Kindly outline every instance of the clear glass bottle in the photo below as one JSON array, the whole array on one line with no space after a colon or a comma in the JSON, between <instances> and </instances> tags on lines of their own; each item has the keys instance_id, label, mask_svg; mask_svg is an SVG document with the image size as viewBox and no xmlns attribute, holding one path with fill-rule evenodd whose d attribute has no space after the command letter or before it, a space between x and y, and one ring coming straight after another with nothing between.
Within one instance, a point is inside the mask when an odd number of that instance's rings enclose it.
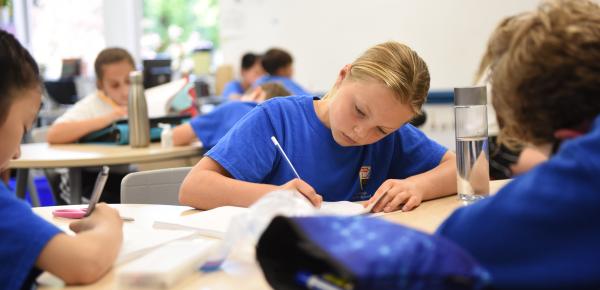
<instances>
[{"instance_id":1,"label":"clear glass bottle","mask_svg":"<svg viewBox=\"0 0 600 290\"><path fill-rule=\"evenodd\" d=\"M487 114L487 93L485 85L477 87L454 88L454 102L456 145L457 173L457 189L459 198L468 203L481 199L489 195L489 164L488 139Z\"/></svg>"},{"instance_id":2,"label":"clear glass bottle","mask_svg":"<svg viewBox=\"0 0 600 290\"><path fill-rule=\"evenodd\" d=\"M128 114L129 136L130 146L136 148L149 146L150 142L150 133L148 111L143 85L143 79L142 72L138 71L134 71L129 74L130 83L130 87L128 99Z\"/></svg>"}]
</instances>

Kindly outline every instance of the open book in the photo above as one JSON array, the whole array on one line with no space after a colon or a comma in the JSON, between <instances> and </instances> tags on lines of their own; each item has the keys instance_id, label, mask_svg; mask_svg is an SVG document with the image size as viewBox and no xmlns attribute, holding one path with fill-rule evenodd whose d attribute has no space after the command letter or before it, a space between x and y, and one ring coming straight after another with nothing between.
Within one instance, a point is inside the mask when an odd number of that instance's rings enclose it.
<instances>
[{"instance_id":1,"label":"open book","mask_svg":"<svg viewBox=\"0 0 600 290\"><path fill-rule=\"evenodd\" d=\"M190 230L195 231L201 235L214 238L223 238L232 220L237 216L249 212L248 208L229 206L224 206L210 210L204 211L191 215L175 218L177 219L159 219L155 221L153 225L154 229L183 230ZM361 203L345 201L339 201L337 202L323 202L320 209L316 210L316 214L331 215L342 215L349 216L354 215L369 214L373 206L376 202L365 208Z\"/></svg>"}]
</instances>

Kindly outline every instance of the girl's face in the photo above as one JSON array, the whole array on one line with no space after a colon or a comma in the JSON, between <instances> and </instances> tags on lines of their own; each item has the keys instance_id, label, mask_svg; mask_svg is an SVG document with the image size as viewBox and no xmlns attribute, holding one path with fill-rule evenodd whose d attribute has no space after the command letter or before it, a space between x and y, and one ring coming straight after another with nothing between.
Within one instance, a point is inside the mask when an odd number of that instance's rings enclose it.
<instances>
[{"instance_id":1,"label":"girl's face","mask_svg":"<svg viewBox=\"0 0 600 290\"><path fill-rule=\"evenodd\" d=\"M16 93L22 94L14 100L8 112L8 116L0 127L0 136L2 136L2 142L0 142L0 170L7 168L10 160L17 159L20 155L20 144L25 132L30 130L35 120L41 104L41 91L39 87L22 90Z\"/></svg>"},{"instance_id":2,"label":"girl's face","mask_svg":"<svg viewBox=\"0 0 600 290\"><path fill-rule=\"evenodd\" d=\"M396 98L394 92L381 83L374 81L351 80L347 78L348 66L341 72L336 85L336 94L329 99L328 110L329 127L331 128L333 137L340 146L358 146L375 143L396 130L413 118L414 114L409 106L401 103Z\"/></svg>"},{"instance_id":3,"label":"girl's face","mask_svg":"<svg viewBox=\"0 0 600 290\"><path fill-rule=\"evenodd\" d=\"M103 91L105 95L106 95L116 102L119 106L126 106L128 103L128 96L130 84L129 77L129 73L135 69L127 60L117 62L103 65L102 68L103 72L103 76L101 80L98 80L98 88Z\"/></svg>"}]
</instances>

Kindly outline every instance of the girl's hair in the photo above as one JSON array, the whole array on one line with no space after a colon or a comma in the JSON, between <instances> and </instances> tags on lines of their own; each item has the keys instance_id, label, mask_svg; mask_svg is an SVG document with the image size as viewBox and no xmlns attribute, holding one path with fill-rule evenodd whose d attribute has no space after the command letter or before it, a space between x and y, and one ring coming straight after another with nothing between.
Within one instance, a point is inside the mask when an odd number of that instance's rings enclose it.
<instances>
[{"instance_id":1,"label":"girl's hair","mask_svg":"<svg viewBox=\"0 0 600 290\"><path fill-rule=\"evenodd\" d=\"M123 61L127 61L133 67L135 67L135 63L132 57L127 50L120 48L112 47L114 48L107 48L101 51L96 58L94 65L95 72L97 80L102 80L104 76L103 73L103 66L110 64L117 63Z\"/></svg>"},{"instance_id":2,"label":"girl's hair","mask_svg":"<svg viewBox=\"0 0 600 290\"><path fill-rule=\"evenodd\" d=\"M557 142L553 133L559 129L576 128L593 120L600 112L600 7L592 1L584 0L556 0L543 2L536 11L504 20L493 35L488 46L489 60L484 57L482 66L489 66L492 86L492 99L501 127L500 137L520 140L538 145Z\"/></svg>"},{"instance_id":3,"label":"girl's hair","mask_svg":"<svg viewBox=\"0 0 600 290\"><path fill-rule=\"evenodd\" d=\"M261 56L257 54L249 52L250 53L246 53L242 56L241 63L241 69L243 70L247 70L251 68L255 65L255 63L261 60Z\"/></svg>"},{"instance_id":4,"label":"girl's hair","mask_svg":"<svg viewBox=\"0 0 600 290\"><path fill-rule=\"evenodd\" d=\"M394 92L397 100L404 104L409 104L414 113L419 113L426 100L430 82L430 75L425 61L414 51L409 47L398 42L386 42L377 45L369 49L351 64L350 71L347 78L351 80L372 81L376 81L383 84ZM328 98L336 93L333 88L325 95L323 99Z\"/></svg>"},{"instance_id":5,"label":"girl's hair","mask_svg":"<svg viewBox=\"0 0 600 290\"><path fill-rule=\"evenodd\" d=\"M279 69L284 68L292 64L293 60L291 55L287 51L277 48L270 48L262 57L262 65L266 72L270 75L275 75Z\"/></svg>"},{"instance_id":6,"label":"girl's hair","mask_svg":"<svg viewBox=\"0 0 600 290\"><path fill-rule=\"evenodd\" d=\"M0 71L0 125L4 124L8 115L8 112L13 102L20 94L22 90L37 87L41 87L42 83L37 63L29 53L18 41L14 36L5 31L0 29L0 68L2 68Z\"/></svg>"}]
</instances>

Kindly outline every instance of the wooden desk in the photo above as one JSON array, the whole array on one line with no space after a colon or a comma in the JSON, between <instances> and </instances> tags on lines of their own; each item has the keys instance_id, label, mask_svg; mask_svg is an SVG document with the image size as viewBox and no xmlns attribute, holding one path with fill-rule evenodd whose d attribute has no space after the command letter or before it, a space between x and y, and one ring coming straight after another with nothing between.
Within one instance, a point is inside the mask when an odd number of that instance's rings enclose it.
<instances>
[{"instance_id":1,"label":"wooden desk","mask_svg":"<svg viewBox=\"0 0 600 290\"><path fill-rule=\"evenodd\" d=\"M264 278L258 265L253 261L246 261L234 258L229 260L223 266L223 270L211 273L195 273L177 284L173 289L181 290L194 289L209 289L213 290L226 289L271 289ZM388 214L382 217L390 221L409 226L429 232L433 232L442 221L455 209L462 205L457 196L452 196L424 202L414 210L409 212L397 212ZM174 218L200 212L185 206L151 205L119 204L112 206L118 209L121 215L135 218L134 222L125 224L124 231L129 227L151 227L154 221L159 216L163 218ZM100 289L118 289L115 277L115 271L112 270L98 282L88 286L66 287L65 289L95 290ZM39 207L32 210L50 222L62 227L66 227L70 221L65 219L53 218L51 213L53 209L75 206L66 206L62 207ZM508 181L493 181L490 185L494 193ZM40 287L41 290L56 289L51 287Z\"/></svg>"},{"instance_id":2,"label":"wooden desk","mask_svg":"<svg viewBox=\"0 0 600 290\"><path fill-rule=\"evenodd\" d=\"M34 168L68 168L71 185L71 204L81 204L81 169L85 167L95 167L105 165L114 165L163 161L178 158L187 158L201 155L202 149L198 144L187 146L181 146L169 148L163 148L158 144L152 144L146 148L132 148L127 145L120 146L112 145L86 144L51 145L44 143L22 144L20 159L10 161L9 167L17 169L17 196L23 197L29 174L28 170Z\"/></svg>"},{"instance_id":3,"label":"wooden desk","mask_svg":"<svg viewBox=\"0 0 600 290\"><path fill-rule=\"evenodd\" d=\"M404 212L398 211L382 215L382 218L392 222L405 225L429 233L433 233L442 222L456 209L464 205L462 201L458 199L457 194L424 202L415 209L408 212ZM490 182L490 190L493 195L510 180L498 180Z\"/></svg>"}]
</instances>

